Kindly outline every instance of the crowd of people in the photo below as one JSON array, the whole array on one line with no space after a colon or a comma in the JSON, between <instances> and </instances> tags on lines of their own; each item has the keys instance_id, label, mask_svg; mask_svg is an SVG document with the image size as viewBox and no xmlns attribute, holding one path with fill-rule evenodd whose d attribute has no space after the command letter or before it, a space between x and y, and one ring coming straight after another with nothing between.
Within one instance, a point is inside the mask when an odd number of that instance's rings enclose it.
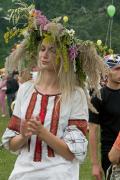
<instances>
[{"instance_id":1,"label":"crowd of people","mask_svg":"<svg viewBox=\"0 0 120 180\"><path fill-rule=\"evenodd\" d=\"M5 73L5 69L4 72L1 72L0 79L0 103L1 117L9 117L7 116L11 117L13 112L13 108L12 103L13 105L17 95L17 92L21 84L25 83L25 82L33 79L33 81L36 77L37 73L37 71L32 72L28 72L25 68L21 73L17 70L13 70L13 71L9 73Z\"/></svg>"},{"instance_id":2,"label":"crowd of people","mask_svg":"<svg viewBox=\"0 0 120 180\"><path fill-rule=\"evenodd\" d=\"M13 72L7 75L4 73L1 74L0 85L0 106L2 114L2 117L6 117L8 115L11 117L12 116L12 112L11 105L14 100L15 100L16 94L18 90L19 86L18 75L18 71L13 71ZM7 100L7 106L6 103L6 98Z\"/></svg>"},{"instance_id":3,"label":"crowd of people","mask_svg":"<svg viewBox=\"0 0 120 180\"><path fill-rule=\"evenodd\" d=\"M18 75L15 71L5 79L1 80L1 88L7 87L3 90L4 96L7 95L7 101L9 109L10 121L2 137L2 142L5 148L18 155L14 168L8 180L58 180L79 180L79 166L83 163L87 153L88 140L90 143L90 154L92 165L92 175L98 180L103 180L103 176L107 177L107 171L111 163L120 164L120 99L120 55L106 56L103 61L98 54L93 43L81 41L74 36L74 31L66 29L60 22L50 21L38 10L33 9L29 13L29 19L31 24L33 22L32 26L28 26L28 30L27 35L18 48L14 53L10 65L15 64L22 65L26 63L26 56L30 61L26 66L20 68L19 75L24 76L24 79L19 78L22 85L18 84ZM35 81L31 80L30 71L31 65L36 64L38 72ZM101 164L98 156L98 140L97 136L98 130L100 126L101 148ZM100 78L106 75L107 79L105 83L101 82L103 87L100 87ZM87 82L92 90L92 92L89 96L86 86ZM14 112L11 112L11 102L15 100ZM86 138L87 129L89 129L89 139ZM3 114L6 114L5 107L2 107ZM32 46L37 46L37 53L33 47ZM104 73L107 68L107 74Z\"/></svg>"}]
</instances>

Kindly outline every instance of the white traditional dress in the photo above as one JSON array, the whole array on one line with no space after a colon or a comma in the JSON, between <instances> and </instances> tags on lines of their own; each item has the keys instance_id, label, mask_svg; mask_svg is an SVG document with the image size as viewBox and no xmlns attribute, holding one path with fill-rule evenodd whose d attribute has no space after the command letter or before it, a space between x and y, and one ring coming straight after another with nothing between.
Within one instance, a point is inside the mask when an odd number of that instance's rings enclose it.
<instances>
[{"instance_id":1,"label":"white traditional dress","mask_svg":"<svg viewBox=\"0 0 120 180\"><path fill-rule=\"evenodd\" d=\"M22 84L18 92L15 106L14 110L13 115L9 123L8 127L3 135L2 140L5 148L9 149L9 139L19 134L20 134L20 130L21 122L25 120L28 122L31 116L39 116L43 125L52 133L65 141L69 148L72 153L74 153L75 157L74 161L69 161L57 154L43 141L41 141L34 135L29 139L27 144L22 147L18 152L18 156L13 170L9 178L9 180L62 180L79 180L79 163L83 162L86 155L87 149L87 140L84 134L86 129L88 116L88 109L85 95L82 89L77 89L74 91L70 100L65 102L60 103L59 99L61 94L53 95L44 95L37 91L34 86L32 82Z\"/></svg>"}]
</instances>

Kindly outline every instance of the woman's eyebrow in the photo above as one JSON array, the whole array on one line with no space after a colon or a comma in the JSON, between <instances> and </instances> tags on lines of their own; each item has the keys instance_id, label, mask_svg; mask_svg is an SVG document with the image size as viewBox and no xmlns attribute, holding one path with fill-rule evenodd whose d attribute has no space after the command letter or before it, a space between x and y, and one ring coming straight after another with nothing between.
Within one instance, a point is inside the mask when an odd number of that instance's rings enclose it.
<instances>
[{"instance_id":1,"label":"woman's eyebrow","mask_svg":"<svg viewBox=\"0 0 120 180\"><path fill-rule=\"evenodd\" d=\"M45 47L42 43L41 47Z\"/></svg>"},{"instance_id":2,"label":"woman's eyebrow","mask_svg":"<svg viewBox=\"0 0 120 180\"><path fill-rule=\"evenodd\" d=\"M55 46L51 46L50 49L56 49Z\"/></svg>"}]
</instances>

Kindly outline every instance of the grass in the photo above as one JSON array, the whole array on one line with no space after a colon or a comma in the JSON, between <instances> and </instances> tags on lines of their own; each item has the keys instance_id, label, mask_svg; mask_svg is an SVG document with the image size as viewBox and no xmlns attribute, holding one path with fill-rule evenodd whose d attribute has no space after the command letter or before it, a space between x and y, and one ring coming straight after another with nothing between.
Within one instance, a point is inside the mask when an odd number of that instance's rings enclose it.
<instances>
[{"instance_id":1,"label":"grass","mask_svg":"<svg viewBox=\"0 0 120 180\"><path fill-rule=\"evenodd\" d=\"M16 160L16 156L14 155L2 148L0 148L0 180L8 180L8 178L13 168L15 160ZM80 171L80 180L93 180L92 176L91 175L91 166L90 162L89 153L88 154L85 161L81 166ZM1 137L4 131L7 126L8 122L8 118L1 118L0 116L0 137Z\"/></svg>"}]
</instances>

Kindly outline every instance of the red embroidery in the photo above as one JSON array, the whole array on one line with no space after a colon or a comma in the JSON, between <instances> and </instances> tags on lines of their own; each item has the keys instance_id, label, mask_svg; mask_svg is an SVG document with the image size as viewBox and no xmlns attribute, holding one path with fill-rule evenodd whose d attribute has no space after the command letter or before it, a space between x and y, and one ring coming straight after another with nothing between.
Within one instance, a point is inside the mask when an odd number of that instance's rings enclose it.
<instances>
[{"instance_id":1,"label":"red embroidery","mask_svg":"<svg viewBox=\"0 0 120 180\"><path fill-rule=\"evenodd\" d=\"M37 94L35 91L32 95L29 105L27 109L26 116L25 117L27 121L31 118L35 105L37 98Z\"/></svg>"},{"instance_id":2,"label":"red embroidery","mask_svg":"<svg viewBox=\"0 0 120 180\"><path fill-rule=\"evenodd\" d=\"M70 119L68 122L69 127L71 125L76 125L78 129L80 129L83 133L85 136L87 132L87 121L86 120L76 119Z\"/></svg>"},{"instance_id":3,"label":"red embroidery","mask_svg":"<svg viewBox=\"0 0 120 180\"><path fill-rule=\"evenodd\" d=\"M18 116L13 115L10 120L8 126L8 128L17 132L20 132L20 118L16 117Z\"/></svg>"},{"instance_id":4,"label":"red embroidery","mask_svg":"<svg viewBox=\"0 0 120 180\"><path fill-rule=\"evenodd\" d=\"M59 96L56 96L55 99L54 106L53 110L51 123L50 132L54 134L55 136L57 133L58 125L59 121L60 111L60 105ZM54 153L53 149L48 146L48 156L50 157L54 157L55 156Z\"/></svg>"},{"instance_id":5,"label":"red embroidery","mask_svg":"<svg viewBox=\"0 0 120 180\"><path fill-rule=\"evenodd\" d=\"M46 95L42 96L41 105L40 110L39 119L42 124L44 124L44 122L46 114L48 102L48 96L44 96ZM38 138L37 136L35 150L34 157L34 161L41 161L42 149L42 141L38 139Z\"/></svg>"},{"instance_id":6,"label":"red embroidery","mask_svg":"<svg viewBox=\"0 0 120 180\"><path fill-rule=\"evenodd\" d=\"M31 117L32 116L35 105L37 98L37 94L35 91L32 95L32 97L31 97L29 105L26 112L26 116L25 117L26 121L30 121L29 120ZM29 138L28 143L28 151L30 151L30 148L31 138Z\"/></svg>"}]
</instances>

